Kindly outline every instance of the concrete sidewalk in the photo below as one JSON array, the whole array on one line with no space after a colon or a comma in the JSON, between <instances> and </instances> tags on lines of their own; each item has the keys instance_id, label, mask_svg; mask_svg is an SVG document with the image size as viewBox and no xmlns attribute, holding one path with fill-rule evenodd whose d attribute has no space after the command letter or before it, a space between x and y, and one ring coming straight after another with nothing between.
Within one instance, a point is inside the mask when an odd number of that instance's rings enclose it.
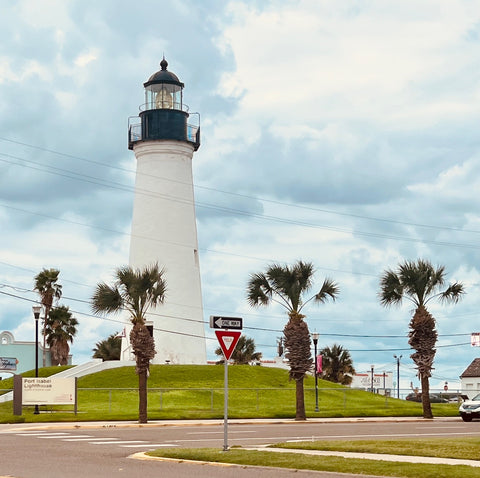
<instances>
[{"instance_id":1,"label":"concrete sidewalk","mask_svg":"<svg viewBox=\"0 0 480 478\"><path fill-rule=\"evenodd\" d=\"M334 456L346 458L350 458L396 462L416 463L442 465L463 465L475 467L480 467L480 461L459 459L442 458L405 455L398 455L366 453L351 452L329 451L294 449L258 447L250 447L246 448L242 447L242 449L258 451L264 451L276 453L289 453L318 456Z\"/></svg>"},{"instance_id":2,"label":"concrete sidewalk","mask_svg":"<svg viewBox=\"0 0 480 478\"><path fill-rule=\"evenodd\" d=\"M76 428L74 429L86 428L135 427L186 426L219 425L223 425L224 421L222 417L217 419L191 420L149 420L147 424L139 424L137 420L127 421L98 421L44 422L24 423L0 424L0 432L11 429L12 431L22 429L63 429ZM419 417L356 417L334 418L309 418L305 421L297 421L292 418L288 418L284 419L280 418L252 419L228 419L228 424L297 424L327 423L392 422L425 422L426 419ZM461 421L460 417L439 417L432 419L437 422L442 421L448 422L455 421Z\"/></svg>"}]
</instances>

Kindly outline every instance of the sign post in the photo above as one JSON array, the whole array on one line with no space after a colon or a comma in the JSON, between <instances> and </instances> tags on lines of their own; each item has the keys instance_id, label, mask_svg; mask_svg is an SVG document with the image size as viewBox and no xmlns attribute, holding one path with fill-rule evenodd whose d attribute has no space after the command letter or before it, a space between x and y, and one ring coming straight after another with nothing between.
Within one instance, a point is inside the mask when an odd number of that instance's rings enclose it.
<instances>
[{"instance_id":1,"label":"sign post","mask_svg":"<svg viewBox=\"0 0 480 478\"><path fill-rule=\"evenodd\" d=\"M242 333L238 331L214 330L224 355L224 442L223 451L228 451L228 379L228 362Z\"/></svg>"}]
</instances>

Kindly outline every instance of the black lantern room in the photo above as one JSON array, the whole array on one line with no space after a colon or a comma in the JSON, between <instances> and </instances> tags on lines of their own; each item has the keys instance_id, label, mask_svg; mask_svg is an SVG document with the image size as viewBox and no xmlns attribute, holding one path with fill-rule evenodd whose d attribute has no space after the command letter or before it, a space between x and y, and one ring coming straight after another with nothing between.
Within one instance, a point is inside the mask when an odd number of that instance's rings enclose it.
<instances>
[{"instance_id":1,"label":"black lantern room","mask_svg":"<svg viewBox=\"0 0 480 478\"><path fill-rule=\"evenodd\" d=\"M164 57L160 63L161 69L155 73L144 83L145 93L145 104L140 107L140 115L129 119L129 134L128 143L129 149L133 149L134 144L140 141L163 140L173 140L191 142L196 152L200 145L199 113L188 114L188 106L183 104L183 89L184 85L175 74L167 70L168 64ZM191 116L196 115L196 124L187 123Z\"/></svg>"}]
</instances>

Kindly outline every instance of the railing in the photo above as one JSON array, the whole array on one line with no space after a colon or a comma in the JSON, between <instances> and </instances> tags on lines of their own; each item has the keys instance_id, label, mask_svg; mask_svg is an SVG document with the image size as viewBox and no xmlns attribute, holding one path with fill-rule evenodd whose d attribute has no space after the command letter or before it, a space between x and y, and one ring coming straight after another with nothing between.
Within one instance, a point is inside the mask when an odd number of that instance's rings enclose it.
<instances>
[{"instance_id":1,"label":"railing","mask_svg":"<svg viewBox=\"0 0 480 478\"><path fill-rule=\"evenodd\" d=\"M172 102L172 107L168 108L158 108L154 102L151 103L146 103L139 106L139 110L142 111L140 112L155 109L171 109L183 111L188 113L189 109L188 105L176 102Z\"/></svg>"},{"instance_id":2,"label":"railing","mask_svg":"<svg viewBox=\"0 0 480 478\"><path fill-rule=\"evenodd\" d=\"M134 143L142 140L142 124L139 116L133 116L128 118L128 137L129 147L131 147ZM200 117L199 113L193 113L189 114L195 119L195 123L187 123L187 128L186 137L187 141L194 143L198 147L200 143L199 133L200 127Z\"/></svg>"},{"instance_id":3,"label":"railing","mask_svg":"<svg viewBox=\"0 0 480 478\"><path fill-rule=\"evenodd\" d=\"M189 410L215 412L223 411L224 388L148 388L148 407L153 411L172 412ZM388 410L397 399L389 395L373 394L376 398L365 400L365 390L342 388L318 388L319 412L328 412L328 416L341 416L346 412L369 416L369 411ZM254 413L275 410L281 413L291 413L295 400L295 387L287 388L229 388L229 407L246 414L250 411ZM82 407L82 395L86 399L89 394L95 393L95 408L106 413L116 413L127 405L134 407L138 400L138 388L78 388L79 411ZM315 406L315 388L305 388L305 400L306 408L313 410ZM88 402L93 401L90 395Z\"/></svg>"}]
</instances>

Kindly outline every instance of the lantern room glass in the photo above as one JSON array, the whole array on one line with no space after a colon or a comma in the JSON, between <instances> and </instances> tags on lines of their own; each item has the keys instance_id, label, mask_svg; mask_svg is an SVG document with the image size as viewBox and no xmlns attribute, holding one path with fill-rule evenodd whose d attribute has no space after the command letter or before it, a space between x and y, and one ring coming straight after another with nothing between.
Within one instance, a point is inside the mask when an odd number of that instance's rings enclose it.
<instances>
[{"instance_id":1,"label":"lantern room glass","mask_svg":"<svg viewBox=\"0 0 480 478\"><path fill-rule=\"evenodd\" d=\"M157 109L172 109L181 110L183 109L182 102L182 87L177 85L165 83L149 85L145 90L146 110Z\"/></svg>"}]
</instances>

